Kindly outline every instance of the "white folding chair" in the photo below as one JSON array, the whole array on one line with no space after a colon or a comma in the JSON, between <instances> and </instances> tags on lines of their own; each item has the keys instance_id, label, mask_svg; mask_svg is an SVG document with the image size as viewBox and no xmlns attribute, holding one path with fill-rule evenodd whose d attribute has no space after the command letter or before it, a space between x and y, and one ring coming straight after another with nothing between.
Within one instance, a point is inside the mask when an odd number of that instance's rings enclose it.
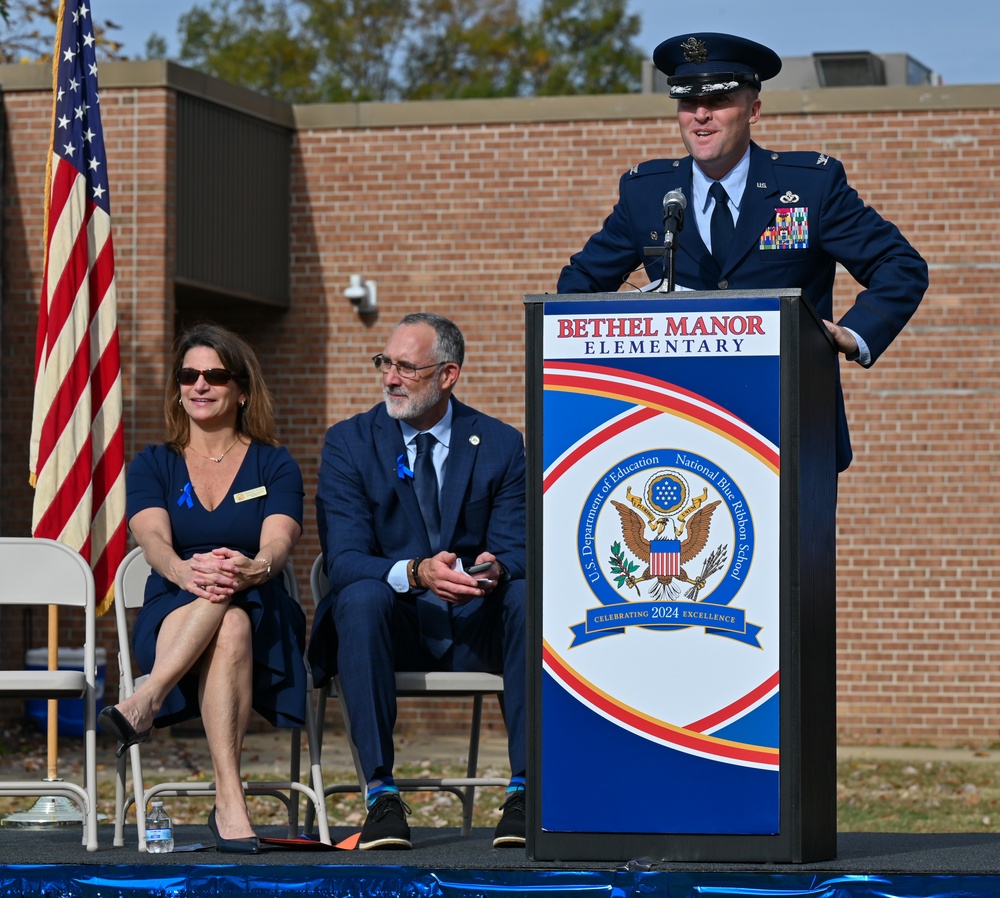
<instances>
[{"instance_id":1,"label":"white folding chair","mask_svg":"<svg viewBox=\"0 0 1000 898\"><path fill-rule=\"evenodd\" d=\"M462 835L471 835L475 790L479 786L508 786L508 779L477 776L483 700L484 696L494 694L502 699L504 686L502 675L479 672L401 671L395 673L397 697L472 697L472 705L466 777L428 777L394 780L400 791L444 791L456 795L463 804ZM344 702L339 703L358 778L358 784L342 784L327 786L325 795L348 792L365 792L367 785L356 747L351 736L349 716ZM339 677L335 676L326 689L317 690L316 729L322 741L327 697L340 699ZM321 553L315 560L311 569L310 582L315 605L327 594L329 588L323 557ZM307 812L306 831L310 831L310 819Z\"/></svg>"},{"instance_id":2,"label":"white folding chair","mask_svg":"<svg viewBox=\"0 0 1000 898\"><path fill-rule=\"evenodd\" d=\"M308 820L317 819L321 841L330 843L320 762L320 743L311 714L312 681L310 675L307 684L307 706L305 727L310 761L310 785L300 783L301 728L291 729L290 768L288 781L244 781L244 791L248 794L272 796L284 804L288 814L288 836L293 839L298 833L299 796L305 796L310 808ZM128 753L132 771L133 795L126 796L127 764L124 755L118 760L116 780L115 846L124 846L124 824L129 807L135 804L139 851L145 851L145 809L149 801L158 796L215 796L215 782L162 782L145 790L141 765L141 745L133 745ZM146 581L151 569L139 547L128 554L118 569L116 577L116 618L119 642L120 701L130 696L145 678L133 676L129 619L129 612L142 608ZM288 592L295 601L300 602L298 584L290 565L286 565L283 574Z\"/></svg>"},{"instance_id":3,"label":"white folding chair","mask_svg":"<svg viewBox=\"0 0 1000 898\"><path fill-rule=\"evenodd\" d=\"M72 800L80 807L83 817L83 843L89 851L97 851L96 728L96 681L95 586L91 569L79 553L65 544L53 540L37 538L0 538L0 567L4 572L0 589L0 606L58 606L84 612L83 670L0 670L0 695L33 699L84 699L84 786L58 780L0 781L0 795L61 796Z\"/></svg>"}]
</instances>

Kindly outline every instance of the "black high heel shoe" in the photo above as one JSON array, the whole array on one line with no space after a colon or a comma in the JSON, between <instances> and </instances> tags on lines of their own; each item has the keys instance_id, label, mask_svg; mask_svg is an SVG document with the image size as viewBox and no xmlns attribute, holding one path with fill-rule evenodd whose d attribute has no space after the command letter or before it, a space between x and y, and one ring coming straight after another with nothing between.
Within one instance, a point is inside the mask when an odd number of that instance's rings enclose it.
<instances>
[{"instance_id":1,"label":"black high heel shoe","mask_svg":"<svg viewBox=\"0 0 1000 898\"><path fill-rule=\"evenodd\" d=\"M257 836L234 839L223 839L219 834L215 819L216 809L214 805L209 816L207 824L215 839L217 851L227 853L256 854L260 852L260 844Z\"/></svg>"},{"instance_id":2,"label":"black high heel shoe","mask_svg":"<svg viewBox=\"0 0 1000 898\"><path fill-rule=\"evenodd\" d=\"M144 743L150 738L152 727L138 734L128 721L115 706L106 706L100 712L97 718L97 722L104 732L117 738L120 744L116 751L116 757L122 757L127 750L133 745Z\"/></svg>"}]
</instances>

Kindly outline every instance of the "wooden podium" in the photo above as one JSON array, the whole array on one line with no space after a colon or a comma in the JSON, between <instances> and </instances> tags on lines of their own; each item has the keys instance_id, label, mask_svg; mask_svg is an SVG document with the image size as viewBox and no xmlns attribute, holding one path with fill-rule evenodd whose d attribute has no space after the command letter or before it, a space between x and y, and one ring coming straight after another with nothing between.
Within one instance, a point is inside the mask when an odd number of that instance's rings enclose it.
<instances>
[{"instance_id":1,"label":"wooden podium","mask_svg":"<svg viewBox=\"0 0 1000 898\"><path fill-rule=\"evenodd\" d=\"M812 862L836 856L835 525L835 399L837 355L825 327L798 290L527 296L526 303L528 502L528 854L535 860L742 862Z\"/></svg>"}]
</instances>

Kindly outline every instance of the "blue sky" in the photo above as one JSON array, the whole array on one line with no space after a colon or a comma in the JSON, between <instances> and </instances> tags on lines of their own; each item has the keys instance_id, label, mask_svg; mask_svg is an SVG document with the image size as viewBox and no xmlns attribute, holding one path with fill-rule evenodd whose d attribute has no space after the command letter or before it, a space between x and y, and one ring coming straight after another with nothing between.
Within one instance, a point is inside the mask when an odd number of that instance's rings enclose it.
<instances>
[{"instance_id":1,"label":"blue sky","mask_svg":"<svg viewBox=\"0 0 1000 898\"><path fill-rule=\"evenodd\" d=\"M945 84L1000 83L1000 64L997 60L996 46L1000 25L1000 3L995 0L837 0L828 4L814 0L765 4L720 0L680 3L669 0L629 0L629 10L641 16L642 28L637 43L648 55L662 39L687 31L721 31L739 34L767 44L782 56L808 55L820 51L870 51L876 53L906 53L941 75ZM142 55L147 37L155 30L165 37L172 53L178 48L176 23L180 15L198 0L92 0L91 5L98 20L110 20L123 27L118 33L129 55Z\"/></svg>"}]
</instances>

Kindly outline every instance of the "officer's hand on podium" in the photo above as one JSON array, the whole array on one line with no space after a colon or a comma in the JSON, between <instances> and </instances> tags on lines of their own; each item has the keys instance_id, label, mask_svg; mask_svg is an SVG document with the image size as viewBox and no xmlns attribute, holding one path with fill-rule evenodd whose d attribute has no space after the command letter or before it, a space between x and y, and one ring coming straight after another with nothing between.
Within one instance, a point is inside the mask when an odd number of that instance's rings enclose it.
<instances>
[{"instance_id":1,"label":"officer's hand on podium","mask_svg":"<svg viewBox=\"0 0 1000 898\"><path fill-rule=\"evenodd\" d=\"M828 320L823 320L839 352L844 353L846 357L850 360L857 357L860 351L858 343L851 331L843 327L839 326Z\"/></svg>"}]
</instances>

